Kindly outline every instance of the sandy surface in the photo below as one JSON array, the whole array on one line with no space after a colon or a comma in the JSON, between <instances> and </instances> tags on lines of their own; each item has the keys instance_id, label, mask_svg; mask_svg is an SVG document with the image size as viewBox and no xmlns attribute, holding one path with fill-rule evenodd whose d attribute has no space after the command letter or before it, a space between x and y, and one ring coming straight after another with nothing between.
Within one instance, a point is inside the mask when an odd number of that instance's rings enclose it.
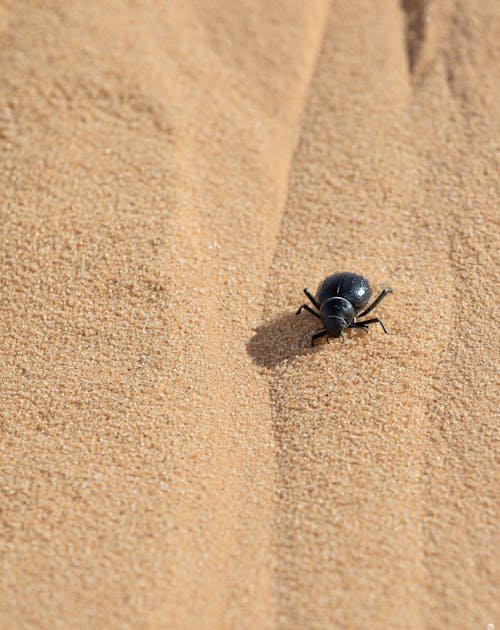
<instances>
[{"instance_id":1,"label":"sandy surface","mask_svg":"<svg viewBox=\"0 0 500 630\"><path fill-rule=\"evenodd\" d=\"M1 545L0 628L291 629L359 628L461 629L499 627L497 496L498 335L495 314L498 274L499 13L497 0L337 0L99 1L0 2L1 396ZM295 318L304 285L314 290L325 275L341 269L365 274L376 292L389 285L395 290L376 310L392 334L377 329L310 350L308 340L318 324L308 313Z\"/></svg>"}]
</instances>

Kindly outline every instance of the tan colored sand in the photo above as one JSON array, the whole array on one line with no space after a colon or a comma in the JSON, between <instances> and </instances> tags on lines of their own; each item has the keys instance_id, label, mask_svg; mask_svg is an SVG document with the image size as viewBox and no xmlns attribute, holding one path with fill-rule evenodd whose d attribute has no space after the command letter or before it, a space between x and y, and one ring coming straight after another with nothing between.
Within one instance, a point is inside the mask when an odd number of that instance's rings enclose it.
<instances>
[{"instance_id":1,"label":"tan colored sand","mask_svg":"<svg viewBox=\"0 0 500 630\"><path fill-rule=\"evenodd\" d=\"M497 0L243 1L55 1L4 3L0 9L1 293L1 555L0 628L235 628L357 628L466 629L499 625L497 507L497 402L498 180L500 25ZM363 272L377 290L390 285L395 291L377 310L392 334L379 330L309 350L309 336L318 327L309 315L294 316L304 285L311 288L336 269Z\"/></svg>"}]
</instances>

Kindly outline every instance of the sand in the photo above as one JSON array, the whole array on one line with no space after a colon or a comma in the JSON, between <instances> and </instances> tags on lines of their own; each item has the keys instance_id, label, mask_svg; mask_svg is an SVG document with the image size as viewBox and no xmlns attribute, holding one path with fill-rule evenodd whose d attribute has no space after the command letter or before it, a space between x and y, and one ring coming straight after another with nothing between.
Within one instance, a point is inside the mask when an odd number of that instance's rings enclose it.
<instances>
[{"instance_id":1,"label":"sand","mask_svg":"<svg viewBox=\"0 0 500 630\"><path fill-rule=\"evenodd\" d=\"M123 1L48 1L0 3L1 413L1 548L0 628L359 629L499 628L497 355L499 344L495 314L498 272L499 11L496 0L366 0ZM391 334L377 328L310 349L309 340L318 323L307 313L295 316L306 286L313 290L326 275L343 269L365 274L376 292L389 285L395 291L376 309Z\"/></svg>"}]
</instances>

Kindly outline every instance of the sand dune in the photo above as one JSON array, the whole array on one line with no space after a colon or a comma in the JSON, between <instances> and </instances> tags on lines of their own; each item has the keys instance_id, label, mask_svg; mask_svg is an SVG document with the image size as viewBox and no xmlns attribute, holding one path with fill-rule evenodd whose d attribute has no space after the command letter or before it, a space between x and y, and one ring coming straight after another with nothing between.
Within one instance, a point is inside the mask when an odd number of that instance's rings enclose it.
<instances>
[{"instance_id":1,"label":"sand dune","mask_svg":"<svg viewBox=\"0 0 500 630\"><path fill-rule=\"evenodd\" d=\"M0 626L7 628L482 628L499 623L497 505L497 335L494 316L498 261L499 15L494 1L301 1L74 2L9 3L0 9L1 287L1 556ZM341 269L365 274L376 292L390 285L395 291L376 309L391 334L375 329L311 349L308 341L317 324L307 312L295 317L305 285L313 291L325 276Z\"/></svg>"}]
</instances>

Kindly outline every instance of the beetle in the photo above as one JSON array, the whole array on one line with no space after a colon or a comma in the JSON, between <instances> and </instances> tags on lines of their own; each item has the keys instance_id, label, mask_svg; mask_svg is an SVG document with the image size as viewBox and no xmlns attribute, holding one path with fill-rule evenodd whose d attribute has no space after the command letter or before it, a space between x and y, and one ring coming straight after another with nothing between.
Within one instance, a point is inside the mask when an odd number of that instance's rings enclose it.
<instances>
[{"instance_id":1,"label":"beetle","mask_svg":"<svg viewBox=\"0 0 500 630\"><path fill-rule=\"evenodd\" d=\"M370 300L372 292L369 282L363 276L348 272L343 272L328 276L321 284L315 298L306 287L304 293L317 310L313 310L308 304L301 305L297 311L297 315L304 309L322 321L324 328L313 334L311 340L311 346L315 346L315 340L323 336L336 338L341 337L344 341L344 330L350 328L362 328L367 331L370 324L379 323L386 334L388 334L383 322L378 318L373 318L357 322L357 318L366 316L376 307L387 294L392 293L392 288L385 288L371 305L365 308Z\"/></svg>"}]
</instances>

